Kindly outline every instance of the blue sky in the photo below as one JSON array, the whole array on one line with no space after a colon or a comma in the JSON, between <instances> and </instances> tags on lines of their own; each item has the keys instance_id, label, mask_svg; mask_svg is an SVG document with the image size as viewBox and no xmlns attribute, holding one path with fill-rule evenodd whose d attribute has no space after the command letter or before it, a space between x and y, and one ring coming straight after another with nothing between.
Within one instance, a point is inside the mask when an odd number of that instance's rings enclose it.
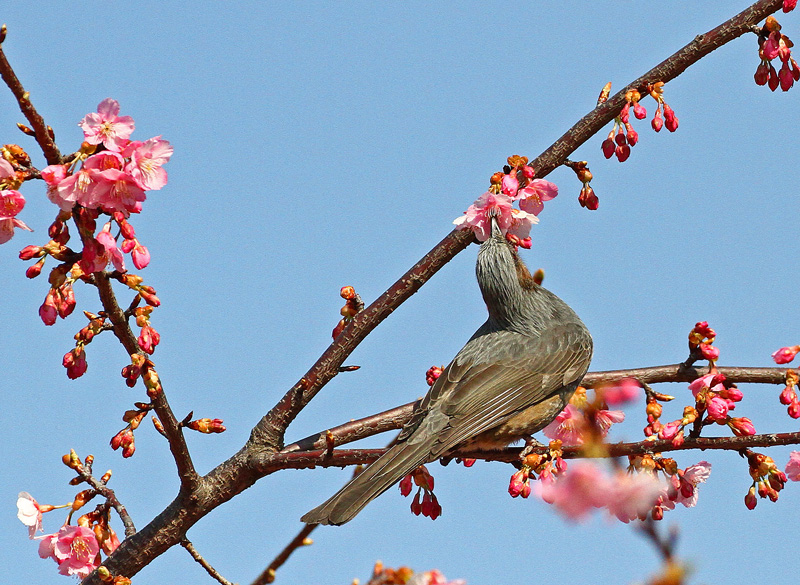
<instances>
[{"instance_id":1,"label":"blue sky","mask_svg":"<svg viewBox=\"0 0 800 585\"><path fill-rule=\"evenodd\" d=\"M64 152L77 148L83 136L76 123L105 97L114 97L136 121L139 140L161 134L175 146L167 187L151 194L133 225L154 259L143 275L163 300L152 321L163 337L154 358L175 413L224 418L228 431L224 435L188 437L196 464L203 473L238 449L259 417L303 374L327 346L340 309L339 287L349 284L369 303L441 239L511 154L536 156L590 109L607 80L619 88L691 40L744 8L746 3L663 2L656 5L603 1L588 3L539 2L526 6L491 3L228 3L34 6L19 3L2 15L10 31L4 48ZM580 185L566 168L549 175L562 191L541 215L526 262L546 271L545 285L575 308L595 337L594 370L674 363L686 358L686 335L696 321L707 319L717 331L722 365L769 366L772 350L797 343L798 139L794 124L800 89L773 94L751 80L758 63L754 34L722 48L666 86L665 97L681 121L676 134L649 130L654 101L645 98L648 122L633 121L641 140L625 164L602 158L599 135L571 157L589 160L601 208L591 213L576 203ZM36 232L19 234L0 250L0 368L5 406L0 414L0 434L8 462L0 481L0 501L5 502L0 558L12 580L35 584L56 582L55 564L41 560L14 515L15 494L24 489L45 503L67 502L74 492L60 457L71 448L95 455L95 469L114 469L112 485L140 528L173 499L178 485L164 441L150 428L137 431L137 454L127 461L107 447L124 411L145 394L126 387L119 375L127 355L105 334L88 347L89 373L69 382L60 363L83 319L79 313L46 329L36 313L47 291L44 278L28 281L16 253L25 244L42 244L55 212L38 183L23 188L28 201L22 217ZM474 585L524 579L625 583L644 578L659 566L654 551L628 527L598 517L583 525L568 524L544 503L507 497L508 465L480 463L470 469L431 465L444 515L434 522L410 515L407 501L392 489L346 526L316 530L312 547L298 551L278 574L278 583L346 583L368 577L374 560L423 570L435 568ZM476 246L458 256L373 333L348 361L363 367L331 382L289 430L289 440L415 399L426 392L424 374L429 365L447 363L486 316L473 274ZM707 458L714 467L696 508L668 513L663 525L681 528L679 553L694 564L696 582L752 583L768 569L775 582L788 582L797 570L789 540L799 520L800 490L790 484L775 504L762 501L751 513L741 503L749 485L746 462L734 453L683 453L676 457L682 467ZM289 471L266 478L195 526L187 535L226 578L248 584L301 528L299 517L339 488L350 470ZM778 401L779 388L747 386L737 413L751 418L760 432L797 430ZM207 580L185 551L175 547L136 577L137 585ZM42 164L32 142L13 127L22 118L8 92L0 100L0 142L20 142ZM640 401L614 436L636 440L644 423ZM77 287L78 309L99 310L92 289ZM685 385L665 385L661 390L678 396L672 418L689 399ZM779 16L789 37L798 36L798 15ZM45 529L56 530L63 516L45 515ZM769 452L783 466L790 449ZM389 437L375 437L364 445L384 445Z\"/></svg>"}]
</instances>

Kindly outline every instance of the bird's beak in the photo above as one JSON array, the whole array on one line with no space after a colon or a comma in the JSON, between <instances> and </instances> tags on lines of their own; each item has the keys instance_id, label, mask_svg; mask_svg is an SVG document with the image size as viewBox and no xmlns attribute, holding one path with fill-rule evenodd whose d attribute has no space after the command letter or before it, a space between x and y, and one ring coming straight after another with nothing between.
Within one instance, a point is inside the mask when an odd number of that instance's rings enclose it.
<instances>
[{"instance_id":1,"label":"bird's beak","mask_svg":"<svg viewBox=\"0 0 800 585\"><path fill-rule=\"evenodd\" d=\"M491 237L494 238L496 237L503 238L502 232L498 224L497 219L500 211L496 208L491 208L487 214L490 219L491 223Z\"/></svg>"}]
</instances>

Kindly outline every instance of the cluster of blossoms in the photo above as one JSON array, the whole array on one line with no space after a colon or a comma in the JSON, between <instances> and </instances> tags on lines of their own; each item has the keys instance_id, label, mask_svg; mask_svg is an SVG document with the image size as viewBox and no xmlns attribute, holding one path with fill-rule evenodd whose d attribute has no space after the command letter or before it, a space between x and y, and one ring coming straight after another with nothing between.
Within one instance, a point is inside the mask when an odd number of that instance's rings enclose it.
<instances>
[{"instance_id":1,"label":"cluster of blossoms","mask_svg":"<svg viewBox=\"0 0 800 585\"><path fill-rule=\"evenodd\" d=\"M612 425L624 421L625 417L624 412L620 410L609 410L606 403L599 399L599 393L591 403L588 399L585 387L579 387L573 395L567 405L551 423L543 429L543 434L552 440L560 441L565 446L581 446L587 441L602 441L607 435ZM603 397L605 401L617 399L614 390L604 392Z\"/></svg>"},{"instance_id":2,"label":"cluster of blossoms","mask_svg":"<svg viewBox=\"0 0 800 585\"><path fill-rule=\"evenodd\" d=\"M515 245L527 248L531 248L530 230L533 224L538 223L537 217L544 207L544 202L551 200L557 196L558 190L557 186L543 179L534 179L535 173L525 157L515 155L508 158L508 163L502 171L491 176L489 190L479 197L467 210L464 215L452 222L463 230L471 229L479 241L486 241L491 235L491 216L495 217L502 232L508 241ZM519 201L519 209L513 208L513 201Z\"/></svg>"},{"instance_id":3,"label":"cluster of blossoms","mask_svg":"<svg viewBox=\"0 0 800 585\"><path fill-rule=\"evenodd\" d=\"M750 474L753 482L744 499L746 507L751 510L755 508L757 504L756 494L762 498L768 498L773 502L778 501L779 493L783 488L788 479L787 474L779 469L771 457L746 449L746 453ZM793 457L800 453L792 452ZM787 471L792 464L791 459Z\"/></svg>"},{"instance_id":4,"label":"cluster of blossoms","mask_svg":"<svg viewBox=\"0 0 800 585\"><path fill-rule=\"evenodd\" d=\"M355 316L359 312L364 309L364 304L361 298L352 286L343 286L340 291L340 296L346 301L340 312L342 318L332 332L332 336L334 340L336 339L344 328Z\"/></svg>"},{"instance_id":5,"label":"cluster of blossoms","mask_svg":"<svg viewBox=\"0 0 800 585\"><path fill-rule=\"evenodd\" d=\"M56 562L60 574L74 576L82 579L101 565L101 551L109 556L119 545L119 540L115 532L109 525L109 506L100 506L95 510L79 517L75 526L69 523L74 512L82 507L98 493L93 488L78 492L71 503L57 506L40 504L29 494L23 491L19 494L17 502L17 516L28 529L30 539L39 541L39 554L42 559L49 558ZM37 532L44 532L42 525L42 514L60 508L69 508L70 512L66 523L55 533L38 536ZM75 469L80 468L91 473L92 456L87 456L85 463L81 462L74 451L64 457L64 463ZM126 578L113 578L105 571L106 581L119 585L131 583ZM100 482L105 485L111 477L110 471L104 474Z\"/></svg>"},{"instance_id":6,"label":"cluster of blossoms","mask_svg":"<svg viewBox=\"0 0 800 585\"><path fill-rule=\"evenodd\" d=\"M440 571L436 569L429 571L415 573L411 568L403 566L396 569L385 567L381 561L375 563L372 575L367 585L465 585L466 581L462 579L448 581Z\"/></svg>"},{"instance_id":7,"label":"cluster of blossoms","mask_svg":"<svg viewBox=\"0 0 800 585\"><path fill-rule=\"evenodd\" d=\"M713 344L716 334L705 321L696 324L689 335L690 359L705 359L709 361L710 373L694 380L688 387L695 400L695 404L684 408L681 418L664 424L660 420L662 409L660 402L672 401L674 397L652 392L648 396L646 411L648 423L644 430L646 437L656 436L660 439L669 440L677 447L685 441L685 429L689 428L694 432L698 432L704 426L711 424L727 425L736 436L749 436L755 434L755 429L751 420L746 417L733 417L729 414L743 398L742 392L722 374L716 368L715 363L719 356L719 349Z\"/></svg>"},{"instance_id":8,"label":"cluster of blossoms","mask_svg":"<svg viewBox=\"0 0 800 585\"><path fill-rule=\"evenodd\" d=\"M161 304L152 287L144 285L141 277L127 273L124 255L129 254L136 269L144 269L150 263L150 253L139 240L129 220L130 216L141 211L146 191L161 189L168 180L163 166L171 157L173 148L159 136L143 142L129 140L135 124L130 116L119 116L119 105L114 99L105 99L98 105L97 112L88 114L80 123L85 139L77 153L63 159L65 164L50 165L39 172L31 166L29 157L16 145L7 145L0 160L0 180L3 186L17 187L26 180L39 176L47 183L47 197L61 209L48 231L51 240L44 246L28 245L18 254L22 260L36 260L26 271L27 278L36 278L42 271L48 256L59 262L49 273L50 288L39 310L40 319L47 325L53 325L60 318L64 319L74 311L76 304L73 284L79 280L93 282L93 274L104 270L111 263L116 271L111 275L138 295L130 310L140 328L138 343L141 350L151 355L160 341L160 336L150 323L150 313ZM85 347L100 332L110 327L103 312L97 315L84 312L90 323L75 335L76 346L65 355L62 363L73 380L87 371ZM4 217L12 218L24 207L24 198L16 190L3 190L2 206ZM74 220L82 249L78 252L68 247L71 236L68 224L69 219ZM127 383L135 382L142 370L140 366L135 376L126 376ZM97 230L101 215L108 218ZM136 307L142 299L148 306ZM21 126L26 133L33 132Z\"/></svg>"},{"instance_id":9,"label":"cluster of blossoms","mask_svg":"<svg viewBox=\"0 0 800 585\"><path fill-rule=\"evenodd\" d=\"M638 143L639 136L630 123L630 116L631 110L635 118L641 120L646 118L647 112L640 102L642 94L637 88L626 91L624 105L614 121L612 129L601 145L604 156L608 159L615 155L619 162L623 162L629 158L632 147ZM672 133L678 129L678 120L670 106L663 99L663 81L647 86L646 90L657 103L656 112L651 122L651 126L655 132L659 132L664 126ZM607 99L610 88L610 82L604 89L598 101L600 104Z\"/></svg>"},{"instance_id":10,"label":"cluster of blossoms","mask_svg":"<svg viewBox=\"0 0 800 585\"><path fill-rule=\"evenodd\" d=\"M773 16L769 16L759 34L759 56L761 61L754 75L756 85L767 85L773 92L779 87L784 91L788 91L796 81L800 81L800 68L795 60L791 56L792 41L780 32L781 26ZM772 62L776 58L780 59L781 65L780 70L776 70ZM788 11L784 5L784 11Z\"/></svg>"},{"instance_id":11,"label":"cluster of blossoms","mask_svg":"<svg viewBox=\"0 0 800 585\"><path fill-rule=\"evenodd\" d=\"M401 494L406 497L410 494L414 485L419 486L411 505L411 510L414 515L421 515L434 520L442 515L442 508L433 492L434 486L434 479L425 466L421 465L414 471L406 476L400 481L399 486Z\"/></svg>"}]
</instances>

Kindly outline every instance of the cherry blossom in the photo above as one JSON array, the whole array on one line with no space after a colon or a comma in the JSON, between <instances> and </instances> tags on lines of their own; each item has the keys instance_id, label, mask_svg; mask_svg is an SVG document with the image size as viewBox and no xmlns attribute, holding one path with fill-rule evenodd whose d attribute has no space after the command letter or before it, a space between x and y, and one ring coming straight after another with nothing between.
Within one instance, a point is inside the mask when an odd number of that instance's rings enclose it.
<instances>
[{"instance_id":1,"label":"cherry blossom","mask_svg":"<svg viewBox=\"0 0 800 585\"><path fill-rule=\"evenodd\" d=\"M0 190L0 244L7 242L13 237L15 228L23 229L28 231L32 231L25 223L15 217L25 207L25 198L20 192L13 189L7 189L5 190Z\"/></svg>"},{"instance_id":2,"label":"cherry blossom","mask_svg":"<svg viewBox=\"0 0 800 585\"><path fill-rule=\"evenodd\" d=\"M82 579L96 568L94 562L99 550L99 545L92 530L86 527L66 525L61 528L58 533L46 536L40 545L39 553L42 558L52 558L59 564L59 573L63 575L74 575Z\"/></svg>"},{"instance_id":3,"label":"cherry blossom","mask_svg":"<svg viewBox=\"0 0 800 585\"><path fill-rule=\"evenodd\" d=\"M159 190L167 183L167 173L162 167L169 160L173 153L173 148L168 141L162 140L160 135L141 143L130 153L131 161L126 165L125 169L133 178L139 187L146 190Z\"/></svg>"},{"instance_id":4,"label":"cherry blossom","mask_svg":"<svg viewBox=\"0 0 800 585\"><path fill-rule=\"evenodd\" d=\"M554 199L558 194L558 187L554 184L543 179L532 179L530 183L518 192L517 197L519 201L520 209L538 217L544 207L544 202Z\"/></svg>"},{"instance_id":5,"label":"cherry blossom","mask_svg":"<svg viewBox=\"0 0 800 585\"><path fill-rule=\"evenodd\" d=\"M651 473L620 473L616 474L612 480L606 487L607 502L605 504L611 514L621 521L627 523L637 518L644 518L657 501L664 491L664 484Z\"/></svg>"},{"instance_id":6,"label":"cherry blossom","mask_svg":"<svg viewBox=\"0 0 800 585\"><path fill-rule=\"evenodd\" d=\"M583 445L583 435L586 429L586 422L582 412L576 407L569 403L551 423L543 429L543 434L549 438L555 440L560 440L566 446Z\"/></svg>"},{"instance_id":7,"label":"cherry blossom","mask_svg":"<svg viewBox=\"0 0 800 585\"><path fill-rule=\"evenodd\" d=\"M560 475L554 481L538 482L536 488L538 495L545 501L553 505L570 520L580 520L585 518L593 508L599 508L604 506L608 500L609 480L607 476L599 466L588 462L577 462L571 465L568 471Z\"/></svg>"},{"instance_id":8,"label":"cherry blossom","mask_svg":"<svg viewBox=\"0 0 800 585\"><path fill-rule=\"evenodd\" d=\"M793 481L800 481L800 451L791 451L789 461L785 469L786 476Z\"/></svg>"},{"instance_id":9,"label":"cherry blossom","mask_svg":"<svg viewBox=\"0 0 800 585\"><path fill-rule=\"evenodd\" d=\"M78 125L83 129L86 142L95 145L102 143L109 150L119 152L126 146L128 139L135 127L133 119L129 116L118 116L120 109L119 102L110 98L106 98L98 105L96 113L88 113Z\"/></svg>"},{"instance_id":10,"label":"cherry blossom","mask_svg":"<svg viewBox=\"0 0 800 585\"><path fill-rule=\"evenodd\" d=\"M37 501L31 495L26 492L19 492L17 503L18 512L17 516L22 523L28 527L29 531L29 538L33 539L37 531L43 531L42 526L42 511Z\"/></svg>"},{"instance_id":11,"label":"cherry blossom","mask_svg":"<svg viewBox=\"0 0 800 585\"><path fill-rule=\"evenodd\" d=\"M463 215L452 222L462 229L470 229L474 232L477 239L482 242L487 240L491 235L491 222L489 212L493 210L501 231L505 234L511 226L513 220L512 215L512 199L503 193L497 194L487 191L476 200Z\"/></svg>"},{"instance_id":12,"label":"cherry blossom","mask_svg":"<svg viewBox=\"0 0 800 585\"><path fill-rule=\"evenodd\" d=\"M606 386L602 388L602 396L604 401L610 405L620 405L634 400L642 394L642 388L639 382L632 378L626 378L611 386Z\"/></svg>"},{"instance_id":13,"label":"cherry blossom","mask_svg":"<svg viewBox=\"0 0 800 585\"><path fill-rule=\"evenodd\" d=\"M671 477L673 482L677 490L677 496L676 501L682 504L686 507L692 507L696 505L698 496L698 484L706 481L710 475L711 469L711 464L706 461L701 461L687 468L683 472Z\"/></svg>"}]
</instances>

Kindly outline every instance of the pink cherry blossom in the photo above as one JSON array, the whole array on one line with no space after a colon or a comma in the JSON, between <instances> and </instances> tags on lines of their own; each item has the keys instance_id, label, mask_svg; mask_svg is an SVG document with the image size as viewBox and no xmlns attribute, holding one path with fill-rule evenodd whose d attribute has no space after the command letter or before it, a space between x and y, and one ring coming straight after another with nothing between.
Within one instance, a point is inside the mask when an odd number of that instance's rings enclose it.
<instances>
[{"instance_id":1,"label":"pink cherry blossom","mask_svg":"<svg viewBox=\"0 0 800 585\"><path fill-rule=\"evenodd\" d=\"M7 161L4 158L0 157L0 179L2 179L14 177L15 173L13 166Z\"/></svg>"},{"instance_id":2,"label":"pink cherry blossom","mask_svg":"<svg viewBox=\"0 0 800 585\"><path fill-rule=\"evenodd\" d=\"M434 570L421 573L415 573L407 583L407 585L466 585L466 581L462 579L447 581L443 574L438 570Z\"/></svg>"},{"instance_id":3,"label":"pink cherry blossom","mask_svg":"<svg viewBox=\"0 0 800 585\"><path fill-rule=\"evenodd\" d=\"M512 214L512 199L504 194L497 194L487 191L476 200L463 215L452 222L462 229L470 229L474 232L477 239L482 242L487 240L491 235L491 223L488 212L494 210L498 225L505 235L513 221Z\"/></svg>"},{"instance_id":4,"label":"pink cherry blossom","mask_svg":"<svg viewBox=\"0 0 800 585\"><path fill-rule=\"evenodd\" d=\"M51 539L52 545L52 555L46 555L58 561L60 575L75 575L82 579L96 568L94 562L100 547L92 530L88 527L67 525L61 528L57 534L55 539ZM42 556L42 545L40 545L40 556ZM49 544L45 546L45 550L49 550Z\"/></svg>"},{"instance_id":5,"label":"pink cherry blossom","mask_svg":"<svg viewBox=\"0 0 800 585\"><path fill-rule=\"evenodd\" d=\"M31 495L26 492L20 492L18 495L17 505L18 511L17 517L22 523L28 527L29 533L29 538L33 539L37 531L43 531L42 526L42 512L38 503Z\"/></svg>"},{"instance_id":6,"label":"pink cherry blossom","mask_svg":"<svg viewBox=\"0 0 800 585\"><path fill-rule=\"evenodd\" d=\"M783 364L791 362L800 351L800 345L789 347L785 347L781 348L773 353L772 356L773 359L776 364Z\"/></svg>"},{"instance_id":7,"label":"pink cherry blossom","mask_svg":"<svg viewBox=\"0 0 800 585\"><path fill-rule=\"evenodd\" d=\"M785 469L785 471L787 478L793 481L800 481L800 451L792 451L790 454L790 458Z\"/></svg>"},{"instance_id":8,"label":"pink cherry blossom","mask_svg":"<svg viewBox=\"0 0 800 585\"><path fill-rule=\"evenodd\" d=\"M32 231L25 223L15 217L25 206L25 199L21 192L11 189L0 190L0 244L7 242L13 237L15 228L23 229L28 231Z\"/></svg>"},{"instance_id":9,"label":"pink cherry blossom","mask_svg":"<svg viewBox=\"0 0 800 585\"><path fill-rule=\"evenodd\" d=\"M543 179L533 179L528 185L519 191L517 197L520 202L520 209L538 217L544 207L544 202L554 199L558 194L558 187L554 184Z\"/></svg>"},{"instance_id":10,"label":"pink cherry blossom","mask_svg":"<svg viewBox=\"0 0 800 585\"><path fill-rule=\"evenodd\" d=\"M96 201L104 196L104 192L108 190L108 185L100 182L100 170L89 168L84 166L79 172L66 176L48 189L48 198L63 210L70 210L76 203L92 209L97 207ZM52 181L57 180L61 172L54 168Z\"/></svg>"},{"instance_id":11,"label":"pink cherry blossom","mask_svg":"<svg viewBox=\"0 0 800 585\"><path fill-rule=\"evenodd\" d=\"M696 398L702 389L710 387L715 379L716 374L708 374L696 379L689 384L689 388L695 398Z\"/></svg>"},{"instance_id":12,"label":"pink cherry blossom","mask_svg":"<svg viewBox=\"0 0 800 585\"><path fill-rule=\"evenodd\" d=\"M102 207L106 212L138 213L141 209L141 204L146 198L144 191L127 172L112 168L100 172L98 176L99 182L105 188L95 191L95 204L91 207Z\"/></svg>"},{"instance_id":13,"label":"pink cherry blossom","mask_svg":"<svg viewBox=\"0 0 800 585\"><path fill-rule=\"evenodd\" d=\"M100 243L105 250L106 257L111 261L116 269L120 272L125 272L126 270L124 263L124 259L122 251L118 247L116 241L110 233L110 222L105 225L103 229L96 237L96 241Z\"/></svg>"},{"instance_id":14,"label":"pink cherry blossom","mask_svg":"<svg viewBox=\"0 0 800 585\"><path fill-rule=\"evenodd\" d=\"M586 422L585 418L580 410L571 404L568 404L556 418L548 425L543 429L543 433L549 438L555 440L561 440L565 446L583 445L583 434L586 428Z\"/></svg>"},{"instance_id":15,"label":"pink cherry blossom","mask_svg":"<svg viewBox=\"0 0 800 585\"><path fill-rule=\"evenodd\" d=\"M632 378L626 378L611 386L602 387L602 395L605 402L610 405L620 405L634 400L642 394L642 386L638 381Z\"/></svg>"},{"instance_id":16,"label":"pink cherry blossom","mask_svg":"<svg viewBox=\"0 0 800 585\"><path fill-rule=\"evenodd\" d=\"M706 481L710 475L711 469L711 464L706 461L701 461L685 469L680 477L672 476L678 479L678 493L676 501L682 504L686 507L692 507L696 505L698 494L697 485Z\"/></svg>"},{"instance_id":17,"label":"pink cherry blossom","mask_svg":"<svg viewBox=\"0 0 800 585\"><path fill-rule=\"evenodd\" d=\"M118 152L123 149L128 142L128 138L135 128L133 119L129 116L118 116L120 109L119 103L111 98L107 98L98 104L97 113L88 113L78 125L84 130L86 143L97 145L101 143L109 150Z\"/></svg>"},{"instance_id":18,"label":"pink cherry blossom","mask_svg":"<svg viewBox=\"0 0 800 585\"><path fill-rule=\"evenodd\" d=\"M627 523L637 518L643 518L656 503L664 491L665 485L652 474L648 473L630 473L618 472L606 487L606 495L607 499L606 506L611 514L621 521Z\"/></svg>"},{"instance_id":19,"label":"pink cherry blossom","mask_svg":"<svg viewBox=\"0 0 800 585\"><path fill-rule=\"evenodd\" d=\"M553 505L568 518L576 521L585 518L593 508L603 507L608 501L609 479L603 470L597 465L587 462L577 462L570 465L569 470L559 475L554 481L538 482L535 489L538 495L547 502Z\"/></svg>"},{"instance_id":20,"label":"pink cherry blossom","mask_svg":"<svg viewBox=\"0 0 800 585\"><path fill-rule=\"evenodd\" d=\"M169 160L173 153L173 148L168 141L163 140L158 136L145 141L135 148L130 155L131 159L125 169L142 189L149 190L159 190L167 183L167 172L161 167Z\"/></svg>"},{"instance_id":21,"label":"pink cherry blossom","mask_svg":"<svg viewBox=\"0 0 800 585\"><path fill-rule=\"evenodd\" d=\"M624 412L619 410L598 410L595 414L595 423L604 438L613 424L623 422L625 418Z\"/></svg>"}]
</instances>

